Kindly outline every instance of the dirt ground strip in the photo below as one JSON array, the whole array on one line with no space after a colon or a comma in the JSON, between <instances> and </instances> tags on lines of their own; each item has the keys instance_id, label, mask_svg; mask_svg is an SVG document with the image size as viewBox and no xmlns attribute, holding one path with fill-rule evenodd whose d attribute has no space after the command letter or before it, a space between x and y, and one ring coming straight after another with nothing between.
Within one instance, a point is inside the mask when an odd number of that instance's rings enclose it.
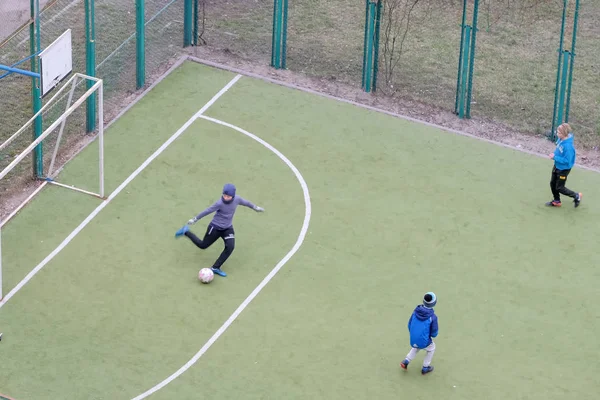
<instances>
[{"instance_id":1,"label":"dirt ground strip","mask_svg":"<svg viewBox=\"0 0 600 400\"><path fill-rule=\"evenodd\" d=\"M518 131L510 127L475 115L471 120L461 120L452 111L435 107L406 98L396 97L388 97L376 94L367 94L359 88L340 83L334 80L310 78L288 70L276 70L267 65L260 65L233 55L226 51L217 51L209 47L196 47L188 51L190 55L244 71L251 71L255 74L351 101L403 116L438 125L448 129L457 131L513 147L536 154L545 155L554 151L555 145L543 136L538 136ZM577 165L600 171L600 151L596 149L578 149Z\"/></svg>"}]
</instances>

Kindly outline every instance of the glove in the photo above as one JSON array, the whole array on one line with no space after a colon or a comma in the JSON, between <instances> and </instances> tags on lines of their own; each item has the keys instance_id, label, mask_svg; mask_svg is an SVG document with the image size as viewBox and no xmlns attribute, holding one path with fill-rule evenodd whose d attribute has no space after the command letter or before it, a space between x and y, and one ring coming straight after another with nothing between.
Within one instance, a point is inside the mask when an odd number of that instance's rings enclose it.
<instances>
[{"instance_id":1,"label":"glove","mask_svg":"<svg viewBox=\"0 0 600 400\"><path fill-rule=\"evenodd\" d=\"M192 225L196 223L198 221L194 218L190 219L187 223L188 225Z\"/></svg>"},{"instance_id":2,"label":"glove","mask_svg":"<svg viewBox=\"0 0 600 400\"><path fill-rule=\"evenodd\" d=\"M257 206L253 209L257 212L264 212L264 209L258 206Z\"/></svg>"}]
</instances>

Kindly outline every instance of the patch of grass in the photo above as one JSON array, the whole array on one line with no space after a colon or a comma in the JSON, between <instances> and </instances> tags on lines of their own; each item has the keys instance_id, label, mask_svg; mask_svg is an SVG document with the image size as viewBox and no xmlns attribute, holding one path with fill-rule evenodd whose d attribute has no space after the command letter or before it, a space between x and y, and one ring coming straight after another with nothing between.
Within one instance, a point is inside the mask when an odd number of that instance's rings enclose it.
<instances>
[{"instance_id":1,"label":"patch of grass","mask_svg":"<svg viewBox=\"0 0 600 400\"><path fill-rule=\"evenodd\" d=\"M555 400L584 397L595 390L599 368L595 363L582 364L590 349L570 344L586 342L600 327L589 298L600 282L597 224L600 210L592 200L579 208L547 209L549 160L304 92L244 77L207 110L208 115L242 127L266 140L292 161L308 184L312 208L309 230L300 249L194 366L153 396L157 399L196 399L200 389L218 399L398 399L398 395L418 399L512 399ZM0 346L0 356L8 361L0 375L0 387L18 398L131 398L161 381L187 362L289 250L299 234L305 211L301 189L292 172L266 148L229 128L199 119L124 189L90 224L0 311L0 325L21 335L10 334L10 346ZM234 76L230 73L186 62L113 125L107 138L108 186L111 190ZM54 187L45 190L4 229L6 285L12 287L98 204L95 199ZM215 260L221 246L201 252L185 239L175 240L172 233L191 215L211 203L225 181L237 182L239 194L266 207L260 216L241 208L236 215L236 250L225 266L230 275L207 286L197 283L197 270ZM440 329L432 376L420 376L421 354L405 372L397 366L409 349L406 319L428 289L437 292ZM63 175L70 182L88 182L95 155L89 147L68 166ZM600 196L599 174L579 169L569 176L569 187L583 188L591 199ZM576 227L578 234L552 241L552 231ZM507 191L517 195L507 208ZM47 217L48 209L56 209L54 221ZM201 233L206 221L193 226Z\"/></svg>"},{"instance_id":2,"label":"patch of grass","mask_svg":"<svg viewBox=\"0 0 600 400\"><path fill-rule=\"evenodd\" d=\"M530 133L535 133L539 126L551 127L562 2L490 2L481 3L474 73L472 115L486 117ZM288 69L301 72L310 76L333 79L359 86L361 78L364 25L364 3L348 0L315 1L290 2L288 33ZM424 2L416 8L405 44L405 51L393 78L394 88L399 95L450 110L454 109L462 8L462 2ZM600 90L600 30L596 21L600 20L600 0L593 0L581 5L571 107L571 121L578 135L581 145L592 146L600 143L594 132L594 121L600 110L597 94ZM235 0L213 5L208 13L209 34L216 35L209 45L228 49L256 60L263 60L270 55L271 4L255 1L246 9L239 9L245 2ZM235 32L235 36L217 35L217 31L226 28ZM384 65L381 57L379 85L383 83ZM570 8L568 17L571 22L574 10ZM383 56L383 36L379 55ZM572 24L567 22L568 37ZM260 40L255 32L263 32Z\"/></svg>"},{"instance_id":3,"label":"patch of grass","mask_svg":"<svg viewBox=\"0 0 600 400\"><path fill-rule=\"evenodd\" d=\"M240 56L248 59L259 60L264 63L268 63L270 59L272 32L272 22L273 6L272 2L260 1L245 1L229 0L227 1L207 2L204 14L205 18L205 30L201 37L211 46L222 49L226 49ZM200 10L199 30L202 31L202 10Z\"/></svg>"}]
</instances>

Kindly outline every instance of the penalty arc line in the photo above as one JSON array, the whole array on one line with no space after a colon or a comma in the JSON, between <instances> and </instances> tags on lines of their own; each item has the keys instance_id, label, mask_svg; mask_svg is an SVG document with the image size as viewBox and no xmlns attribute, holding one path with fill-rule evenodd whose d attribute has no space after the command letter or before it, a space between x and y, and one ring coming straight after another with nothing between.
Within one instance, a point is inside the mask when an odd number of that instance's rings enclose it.
<instances>
[{"instance_id":1,"label":"penalty arc line","mask_svg":"<svg viewBox=\"0 0 600 400\"><path fill-rule=\"evenodd\" d=\"M297 240L293 247L250 294L224 323L191 359L174 373L150 389L131 400L141 400L151 395L166 386L185 372L197 362L230 326L251 302L263 289L279 271L292 257L302 245L308 230L311 216L311 201L307 183L299 171L289 159L274 147L259 137L236 126L223 121L202 115L198 117L235 130L255 140L273 152L292 170L302 187L305 205L305 215L302 227Z\"/></svg>"},{"instance_id":2,"label":"penalty arc line","mask_svg":"<svg viewBox=\"0 0 600 400\"><path fill-rule=\"evenodd\" d=\"M134 179L175 140L199 117L239 80L243 76L238 74L180 128L158 149L149 157L123 182L110 194L108 198L99 205L85 219L82 223L78 226L45 258L16 285L0 302L0 309L20 290L49 262L73 240L89 223L92 220Z\"/></svg>"}]
</instances>

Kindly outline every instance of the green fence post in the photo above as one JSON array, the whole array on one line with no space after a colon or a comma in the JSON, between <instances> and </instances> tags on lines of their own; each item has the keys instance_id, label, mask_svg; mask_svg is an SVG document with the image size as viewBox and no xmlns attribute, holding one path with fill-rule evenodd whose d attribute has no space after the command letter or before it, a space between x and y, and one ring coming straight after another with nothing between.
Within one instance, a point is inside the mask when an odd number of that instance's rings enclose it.
<instances>
[{"instance_id":1,"label":"green fence post","mask_svg":"<svg viewBox=\"0 0 600 400\"><path fill-rule=\"evenodd\" d=\"M468 81L466 105L466 118L471 118L471 112L470 114L471 107L473 79L474 61L475 57L476 41L477 26L478 16L479 0L475 0L474 6L474 10L472 26L471 35L471 47L469 55L469 66Z\"/></svg>"},{"instance_id":2,"label":"green fence post","mask_svg":"<svg viewBox=\"0 0 600 400\"><path fill-rule=\"evenodd\" d=\"M278 41L279 39L276 34L277 18L278 14L277 9L278 11L278 0L274 0L273 3L273 10L272 33L272 43L271 62L271 66L274 67L276 66L275 54L275 50L278 45Z\"/></svg>"},{"instance_id":3,"label":"green fence post","mask_svg":"<svg viewBox=\"0 0 600 400\"><path fill-rule=\"evenodd\" d=\"M33 22L30 26L30 54L38 54L41 48L39 9L39 0L30 0L30 15ZM41 79L32 78L32 101L33 113L34 115L42 108L41 91ZM36 177L43 177L43 147L41 143L35 149L33 157L33 175ZM40 115L35 120L33 126L33 140L37 139L42 133L42 116ZM31 58L31 71L39 73L39 61L37 56Z\"/></svg>"},{"instance_id":4,"label":"green fence post","mask_svg":"<svg viewBox=\"0 0 600 400\"><path fill-rule=\"evenodd\" d=\"M288 0L274 0L272 43L271 66L277 69L286 68L287 36Z\"/></svg>"},{"instance_id":5,"label":"green fence post","mask_svg":"<svg viewBox=\"0 0 600 400\"><path fill-rule=\"evenodd\" d=\"M193 18L193 0L184 0L184 47L188 47L192 44Z\"/></svg>"},{"instance_id":6,"label":"green fence post","mask_svg":"<svg viewBox=\"0 0 600 400\"><path fill-rule=\"evenodd\" d=\"M376 17L375 32L375 39L374 50L375 54L374 57L373 76L373 80L372 89L375 93L377 85L378 68L379 54L380 32L382 9L383 0L378 0L377 5Z\"/></svg>"},{"instance_id":7,"label":"green fence post","mask_svg":"<svg viewBox=\"0 0 600 400\"><path fill-rule=\"evenodd\" d=\"M462 119L465 115L465 106L466 88L466 84L468 77L467 75L468 73L469 53L470 49L471 33L472 27L466 24L465 29L465 44L463 48L463 62L462 71L460 92L459 111L459 117Z\"/></svg>"},{"instance_id":8,"label":"green fence post","mask_svg":"<svg viewBox=\"0 0 600 400\"><path fill-rule=\"evenodd\" d=\"M367 55L367 62L365 74L365 85L364 89L367 93L371 91L372 79L373 52L374 37L375 11L375 3L371 1L369 4L369 21L368 32Z\"/></svg>"},{"instance_id":9,"label":"green fence post","mask_svg":"<svg viewBox=\"0 0 600 400\"><path fill-rule=\"evenodd\" d=\"M278 0L278 8L277 6L278 13L276 23L276 27L277 41L278 45L275 50L275 54L276 62L275 68L280 68L281 62L281 40L282 18L282 0Z\"/></svg>"},{"instance_id":10,"label":"green fence post","mask_svg":"<svg viewBox=\"0 0 600 400\"><path fill-rule=\"evenodd\" d=\"M85 0L85 13L86 47L86 74L92 77L96 76L95 36L95 4L94 0ZM96 126L96 95L94 92L86 101L86 130L88 133L94 131ZM89 89L93 86L94 82L87 80L86 83L86 88Z\"/></svg>"},{"instance_id":11,"label":"green fence post","mask_svg":"<svg viewBox=\"0 0 600 400\"><path fill-rule=\"evenodd\" d=\"M378 69L376 65L378 61L378 46L379 36L376 30L380 26L377 20L378 11L377 10L379 0L367 0L365 31L363 49L362 87L366 93L371 92L373 85L376 85L376 76Z\"/></svg>"},{"instance_id":12,"label":"green fence post","mask_svg":"<svg viewBox=\"0 0 600 400\"><path fill-rule=\"evenodd\" d=\"M555 142L556 138L556 118L558 102L559 90L560 75L561 71L562 61L564 42L565 24L566 20L567 2L569 0L563 0L563 9L561 27L559 48L558 51L558 58L556 80L555 88L554 105L553 111L551 131L549 134L549 139Z\"/></svg>"},{"instance_id":13,"label":"green fence post","mask_svg":"<svg viewBox=\"0 0 600 400\"><path fill-rule=\"evenodd\" d=\"M459 101L461 86L461 81L463 62L463 52L466 21L467 9L467 0L463 0L463 11L461 29L461 34L459 56L457 78L454 113L458 114Z\"/></svg>"},{"instance_id":14,"label":"green fence post","mask_svg":"<svg viewBox=\"0 0 600 400\"><path fill-rule=\"evenodd\" d=\"M272 37L272 55L271 66L277 69L280 65L280 58L281 36L281 5L282 7L281 0L274 0L273 24Z\"/></svg>"},{"instance_id":15,"label":"green fence post","mask_svg":"<svg viewBox=\"0 0 600 400\"><path fill-rule=\"evenodd\" d=\"M362 80L361 87L364 88L365 86L365 77L367 57L368 28L369 22L369 0L365 0L365 17L364 30L363 53L363 59Z\"/></svg>"},{"instance_id":16,"label":"green fence post","mask_svg":"<svg viewBox=\"0 0 600 400\"><path fill-rule=\"evenodd\" d=\"M558 107L557 116L556 126L560 125L563 121L563 115L565 98L567 81L568 72L569 64L569 60L572 54L567 50L563 50L563 61L561 74L560 81L560 90Z\"/></svg>"},{"instance_id":17,"label":"green fence post","mask_svg":"<svg viewBox=\"0 0 600 400\"><path fill-rule=\"evenodd\" d=\"M193 31L192 44L196 46L198 45L199 34L198 29L198 16L199 0L194 0L193 3Z\"/></svg>"},{"instance_id":18,"label":"green fence post","mask_svg":"<svg viewBox=\"0 0 600 400\"><path fill-rule=\"evenodd\" d=\"M136 0L136 88L139 89L145 85L145 0Z\"/></svg>"},{"instance_id":19,"label":"green fence post","mask_svg":"<svg viewBox=\"0 0 600 400\"><path fill-rule=\"evenodd\" d=\"M577 0L576 1L573 30L572 38L571 53L568 82L567 95L566 107L565 116L565 122L569 122L570 101L571 97L572 81L574 65L575 52L577 31L578 22L579 8L580 2Z\"/></svg>"},{"instance_id":20,"label":"green fence post","mask_svg":"<svg viewBox=\"0 0 600 400\"><path fill-rule=\"evenodd\" d=\"M286 69L286 64L287 42L287 30L288 8L288 0L283 0L283 20L282 37L282 41L281 45L282 49L282 55L281 68Z\"/></svg>"}]
</instances>

